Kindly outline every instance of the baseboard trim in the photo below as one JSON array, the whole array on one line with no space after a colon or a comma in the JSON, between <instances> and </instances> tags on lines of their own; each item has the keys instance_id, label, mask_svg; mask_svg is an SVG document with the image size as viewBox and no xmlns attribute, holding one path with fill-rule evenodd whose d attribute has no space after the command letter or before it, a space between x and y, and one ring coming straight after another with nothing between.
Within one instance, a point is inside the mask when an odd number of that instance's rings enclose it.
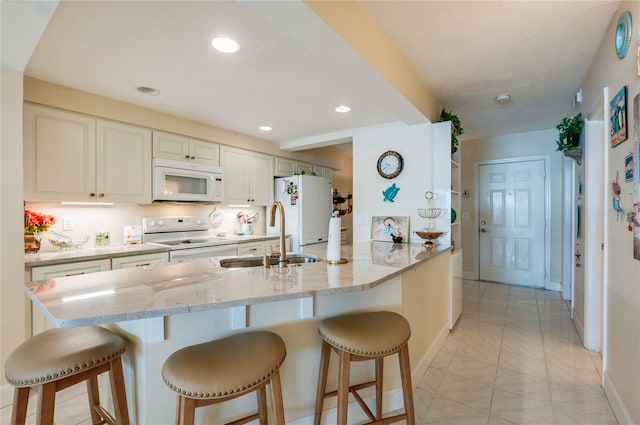
<instances>
[{"instance_id":1,"label":"baseboard trim","mask_svg":"<svg viewBox=\"0 0 640 425\"><path fill-rule=\"evenodd\" d=\"M418 382L424 375L449 333L448 323L446 323L439 332L434 341L429 347L413 369L412 376L412 385L415 391ZM401 387L388 391L384 392L383 397L383 412L391 412L403 409L404 403L402 391ZM369 420L368 418L355 401L349 404L348 410L349 412L349 423L361 423ZM332 408L323 411L321 425L331 425L335 424L337 412L337 408ZM314 425L314 415L309 415L287 422L287 425ZM371 396L364 399L368 406L375 406L375 397Z\"/></svg>"},{"instance_id":2,"label":"baseboard trim","mask_svg":"<svg viewBox=\"0 0 640 425\"><path fill-rule=\"evenodd\" d=\"M559 282L555 282L551 281L545 288L545 289L554 291L561 292L562 290L562 284Z\"/></svg>"},{"instance_id":3,"label":"baseboard trim","mask_svg":"<svg viewBox=\"0 0 640 425\"><path fill-rule=\"evenodd\" d=\"M583 345L584 347L584 326L582 322L577 314L575 314L575 311L572 311L571 318L578 334L580 338Z\"/></svg>"},{"instance_id":4,"label":"baseboard trim","mask_svg":"<svg viewBox=\"0 0 640 425\"><path fill-rule=\"evenodd\" d=\"M613 411L620 425L632 425L640 422L640 418L636 418L636 421L632 420L631 416L621 399L615 387L608 376L609 375L604 371L603 388L605 393L611 405Z\"/></svg>"},{"instance_id":5,"label":"baseboard trim","mask_svg":"<svg viewBox=\"0 0 640 425\"><path fill-rule=\"evenodd\" d=\"M464 280L479 280L479 277L477 273L468 271L463 271L463 276L462 276Z\"/></svg>"},{"instance_id":6,"label":"baseboard trim","mask_svg":"<svg viewBox=\"0 0 640 425\"><path fill-rule=\"evenodd\" d=\"M8 406L12 405L13 397L13 389L14 387L8 384L5 385L1 387L0 388L0 408L4 408Z\"/></svg>"}]
</instances>

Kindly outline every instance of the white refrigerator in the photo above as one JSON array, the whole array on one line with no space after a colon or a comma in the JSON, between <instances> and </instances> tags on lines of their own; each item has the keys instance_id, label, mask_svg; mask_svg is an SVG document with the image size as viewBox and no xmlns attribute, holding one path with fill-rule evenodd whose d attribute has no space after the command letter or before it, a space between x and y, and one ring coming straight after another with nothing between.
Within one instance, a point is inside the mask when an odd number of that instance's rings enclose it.
<instances>
[{"instance_id":1,"label":"white refrigerator","mask_svg":"<svg viewBox=\"0 0 640 425\"><path fill-rule=\"evenodd\" d=\"M275 178L274 198L283 204L285 212L285 233L291 236L291 249L295 252L302 246L328 242L328 229L333 207L333 194L331 181L324 177L312 175L297 175L289 177ZM267 234L280 234L280 221L277 213L275 226L267 226ZM267 224L270 224L270 217L267 217ZM266 213L270 215L270 209Z\"/></svg>"}]
</instances>

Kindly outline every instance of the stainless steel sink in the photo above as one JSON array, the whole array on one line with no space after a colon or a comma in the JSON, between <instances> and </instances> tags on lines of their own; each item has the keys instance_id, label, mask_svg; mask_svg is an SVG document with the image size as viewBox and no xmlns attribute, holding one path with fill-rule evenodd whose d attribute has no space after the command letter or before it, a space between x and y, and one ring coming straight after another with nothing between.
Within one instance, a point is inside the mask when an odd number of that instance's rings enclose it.
<instances>
[{"instance_id":1,"label":"stainless steel sink","mask_svg":"<svg viewBox=\"0 0 640 425\"><path fill-rule=\"evenodd\" d=\"M257 256L243 256L241 257L233 257L220 259L220 266L224 268L234 268L255 267L259 267L263 266L263 257ZM288 265L300 265L306 263L313 263L321 261L319 258L312 256L301 254L291 254L287 256ZM277 266L279 259L277 258L269 258L269 266Z\"/></svg>"}]
</instances>

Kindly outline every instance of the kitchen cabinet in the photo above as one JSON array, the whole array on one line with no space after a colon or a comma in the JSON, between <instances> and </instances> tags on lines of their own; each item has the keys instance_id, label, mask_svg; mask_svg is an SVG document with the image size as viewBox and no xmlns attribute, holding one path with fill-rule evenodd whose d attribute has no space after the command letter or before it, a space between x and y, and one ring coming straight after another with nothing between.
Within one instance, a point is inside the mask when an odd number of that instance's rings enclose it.
<instances>
[{"instance_id":1,"label":"kitchen cabinet","mask_svg":"<svg viewBox=\"0 0 640 425\"><path fill-rule=\"evenodd\" d=\"M224 202L228 204L247 204L269 206L273 201L273 188L274 160L272 156L221 145L220 151L221 165L224 170L225 198Z\"/></svg>"},{"instance_id":2,"label":"kitchen cabinet","mask_svg":"<svg viewBox=\"0 0 640 425\"><path fill-rule=\"evenodd\" d=\"M80 114L28 104L24 105L24 200L29 201L56 201L134 203L142 204L151 203L151 130L145 128L94 118Z\"/></svg>"},{"instance_id":3,"label":"kitchen cabinet","mask_svg":"<svg viewBox=\"0 0 640 425\"><path fill-rule=\"evenodd\" d=\"M295 161L290 159L275 157L274 176L277 177L287 177L291 176L295 174Z\"/></svg>"},{"instance_id":4,"label":"kitchen cabinet","mask_svg":"<svg viewBox=\"0 0 640 425\"><path fill-rule=\"evenodd\" d=\"M259 242L252 242L242 243L238 244L237 249L237 255L254 255L261 256L265 254L265 241Z\"/></svg>"},{"instance_id":5,"label":"kitchen cabinet","mask_svg":"<svg viewBox=\"0 0 640 425\"><path fill-rule=\"evenodd\" d=\"M120 269L134 267L141 267L169 263L168 253L153 253L151 254L145 254L122 257L114 257L111 261L111 269Z\"/></svg>"},{"instance_id":6,"label":"kitchen cabinet","mask_svg":"<svg viewBox=\"0 0 640 425\"><path fill-rule=\"evenodd\" d=\"M30 278L32 281L53 279L59 277L71 276L104 271L111 269L111 263L109 259L101 259L97 260L85 261L35 267L31 268L31 274ZM32 335L35 335L53 327L42 313L32 304L31 310L32 326Z\"/></svg>"},{"instance_id":7,"label":"kitchen cabinet","mask_svg":"<svg viewBox=\"0 0 640 425\"><path fill-rule=\"evenodd\" d=\"M189 138L189 137L153 130L153 158L161 158L173 160L184 161L215 166L220 166L220 145L208 141Z\"/></svg>"},{"instance_id":8,"label":"kitchen cabinet","mask_svg":"<svg viewBox=\"0 0 640 425\"><path fill-rule=\"evenodd\" d=\"M294 174L296 175L305 173L312 173L314 165L311 163L304 162L300 161L295 161L294 166Z\"/></svg>"},{"instance_id":9,"label":"kitchen cabinet","mask_svg":"<svg viewBox=\"0 0 640 425\"><path fill-rule=\"evenodd\" d=\"M332 169L330 168L317 165L313 164L313 171L316 175L324 177L330 179L328 180L332 180Z\"/></svg>"},{"instance_id":10,"label":"kitchen cabinet","mask_svg":"<svg viewBox=\"0 0 640 425\"><path fill-rule=\"evenodd\" d=\"M280 254L280 245L279 238L275 239L270 239L265 241L247 242L238 242L237 249L237 255L263 255ZM287 252L290 252L291 238L287 236L286 241L285 240Z\"/></svg>"}]
</instances>

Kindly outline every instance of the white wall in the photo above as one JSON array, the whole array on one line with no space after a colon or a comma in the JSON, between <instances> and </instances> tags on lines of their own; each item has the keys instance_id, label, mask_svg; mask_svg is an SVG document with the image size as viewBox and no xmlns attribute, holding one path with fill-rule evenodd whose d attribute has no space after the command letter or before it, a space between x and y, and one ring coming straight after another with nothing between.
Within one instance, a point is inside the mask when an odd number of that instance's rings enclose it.
<instances>
[{"instance_id":1,"label":"white wall","mask_svg":"<svg viewBox=\"0 0 640 425\"><path fill-rule=\"evenodd\" d=\"M354 198L353 237L354 243L370 240L371 216L409 216L411 229L410 238L411 242L421 242L420 238L413 234L413 230L422 229L427 225L426 220L418 216L416 208L427 207L424 193L428 190L432 190L432 139L431 124L408 126L398 123L359 129L353 136L353 191L358 195ZM379 156L387 150L395 150L404 157L404 169L397 178L389 180L382 177L378 174L376 166ZM394 202L383 202L382 192L394 183L400 188Z\"/></svg>"},{"instance_id":2,"label":"white wall","mask_svg":"<svg viewBox=\"0 0 640 425\"><path fill-rule=\"evenodd\" d=\"M25 340L28 333L27 327L29 311L23 284L24 275L23 266L23 253L22 172L22 133L23 71L27 62L57 5L57 1L43 2L9 2L2 1L0 5L1 33L2 46L0 50L1 55L0 84L2 91L0 111L1 128L0 133L0 256L1 260L0 269L0 382L3 386L0 392L0 408L12 402L9 395L11 387L7 385L4 370L5 361L14 348Z\"/></svg>"},{"instance_id":3,"label":"white wall","mask_svg":"<svg viewBox=\"0 0 640 425\"><path fill-rule=\"evenodd\" d=\"M462 198L462 213L468 213L470 218L461 220L462 230L462 243L464 251L463 264L463 269L466 275L478 276L479 267L478 258L478 232L475 189L476 185L475 163L480 161L550 155L549 175L551 191L550 196L551 217L550 230L551 234L550 247L550 280L552 284L560 282L562 278L562 220L558 219L562 216L563 155L556 150L557 129L545 130L463 141L461 148L461 178L462 184L461 191L468 190L470 195Z\"/></svg>"},{"instance_id":4,"label":"white wall","mask_svg":"<svg viewBox=\"0 0 640 425\"><path fill-rule=\"evenodd\" d=\"M604 361L605 389L620 423L640 424L640 362L640 340L637 329L637 319L640 315L640 261L633 259L632 232L627 231L626 222L618 222L611 206L611 198L607 187L605 204L607 208L605 223L608 227L608 236L605 242L605 264L608 282L605 291L605 334ZM628 88L627 114L629 123L633 122L633 99L640 91L636 61L636 48L640 40L637 29L640 18L640 2L630 1L621 4L609 27L582 87L584 100L582 109L586 114L596 109L598 104L603 102L602 88L608 85L610 97L614 96L625 84ZM628 140L614 148L609 148L609 155L607 181L614 181L617 172L624 176L624 156L637 148L638 136L630 125ZM615 32L620 14L626 10L631 12L634 24L634 29L628 54L623 60L618 59L614 47ZM634 183L626 183L621 179L621 204L626 211L631 208Z\"/></svg>"}]
</instances>

